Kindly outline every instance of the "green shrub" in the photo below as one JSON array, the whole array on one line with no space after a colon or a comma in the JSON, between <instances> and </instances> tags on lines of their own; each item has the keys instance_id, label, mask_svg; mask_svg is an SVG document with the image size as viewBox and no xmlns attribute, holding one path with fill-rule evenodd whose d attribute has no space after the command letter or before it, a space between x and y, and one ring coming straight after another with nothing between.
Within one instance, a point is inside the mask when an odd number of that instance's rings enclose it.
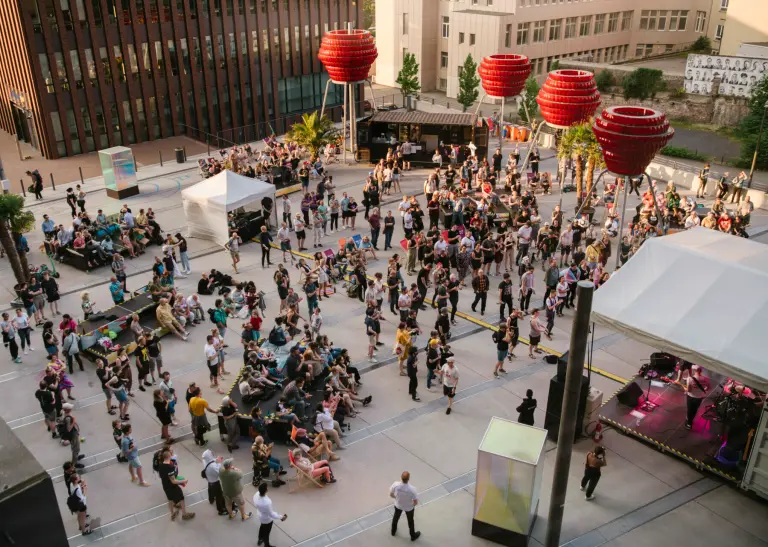
<instances>
[{"instance_id":1,"label":"green shrub","mask_svg":"<svg viewBox=\"0 0 768 547\"><path fill-rule=\"evenodd\" d=\"M638 68L628 75L622 81L623 93L625 99L634 98L644 100L648 98L654 98L657 92L664 89L666 85L662 78L664 73L660 70L645 68Z\"/></svg>"},{"instance_id":2,"label":"green shrub","mask_svg":"<svg viewBox=\"0 0 768 547\"><path fill-rule=\"evenodd\" d=\"M605 92L617 84L613 73L607 70L603 70L597 75L595 79L598 90L602 92Z\"/></svg>"},{"instance_id":3,"label":"green shrub","mask_svg":"<svg viewBox=\"0 0 768 547\"><path fill-rule=\"evenodd\" d=\"M670 91L670 98L680 98L684 97L687 93L685 89L683 88L677 88Z\"/></svg>"},{"instance_id":4,"label":"green shrub","mask_svg":"<svg viewBox=\"0 0 768 547\"><path fill-rule=\"evenodd\" d=\"M659 153L665 156L700 161L707 161L707 157L695 151L693 151L685 147L666 146L661 149Z\"/></svg>"},{"instance_id":5,"label":"green shrub","mask_svg":"<svg viewBox=\"0 0 768 547\"><path fill-rule=\"evenodd\" d=\"M706 51L708 54L712 49L712 45L710 39L706 36L701 36L692 44L692 50L697 52Z\"/></svg>"}]
</instances>

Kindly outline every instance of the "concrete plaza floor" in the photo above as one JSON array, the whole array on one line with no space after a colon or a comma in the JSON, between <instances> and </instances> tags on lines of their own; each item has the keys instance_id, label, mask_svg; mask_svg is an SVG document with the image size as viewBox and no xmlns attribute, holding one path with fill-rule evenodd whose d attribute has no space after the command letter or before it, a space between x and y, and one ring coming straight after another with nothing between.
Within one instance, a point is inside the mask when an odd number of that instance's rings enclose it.
<instances>
[{"instance_id":1,"label":"concrete plaza floor","mask_svg":"<svg viewBox=\"0 0 768 547\"><path fill-rule=\"evenodd\" d=\"M520 345L504 379L495 380L492 375L495 353L489 330L477 322L497 320L496 298L491 295L485 316L470 311L471 293L467 288L460 295L461 316L451 344L462 376L453 414L445 416L442 392L426 390L423 358L420 377L420 402L413 402L392 358L396 317L386 311L378 365L366 362L362 305L341 293L319 303L325 318L323 330L337 346L346 347L363 373L363 394L371 394L374 402L354 419L341 460L332 464L338 483L320 489L312 487L290 494L287 487L270 490L276 510L290 515L286 522L276 523L272 537L274 545L377 547L409 543L404 521L396 538L390 536L391 501L387 489L407 469L422 498L416 516L420 545L493 545L470 535L477 448L491 416L516 419L515 409L528 388L533 389L537 399L536 426L543 426L549 381L556 371L540 358L528 359L526 346ZM17 365L5 354L0 359L0 414L52 475L71 545L128 546L255 545L258 522L228 521L207 504L204 480L200 477L202 449L190 439L187 414L182 402L178 416L182 424L171 433L181 440L173 446L183 475L190 480L185 492L196 518L188 522L170 522L159 478L151 472L151 454L160 446L159 429L149 393L137 392L130 411L150 488L140 488L130 482L125 465L116 463L110 423L92 363L72 375L78 421L83 429L89 513L102 524L90 537L79 536L75 519L66 508L66 493L60 470L70 451L47 436L33 391L45 363L39 331L32 333L36 349ZM768 512L764 503L748 498L731 486L617 432L607 431L604 441L609 460L593 502L587 502L578 488L589 440L575 444L561 542L573 546L668 546L695 541L697 547L768 546ZM654 349L597 326L592 382L608 399ZM128 201L135 207L154 207L164 231L174 233L185 229L180 190L200 180L195 171L172 172L169 165L142 181L141 195ZM180 392L191 381L197 382L214 408L220 399L208 386L202 350L208 323L194 328L188 342L166 337L162 342L165 365ZM87 288L101 309L110 305L107 268L86 274L61 265L62 311L80 316L79 293ZM263 332L270 330L278 303L271 269L262 269L257 245L244 245L238 280L252 279L266 294L267 309ZM176 283L182 293L194 292L200 272L214 267L233 274L227 253L211 242L190 239L193 275ZM548 443L538 516L530 545L544 544L555 447ZM331 168L339 192L348 191L360 199L366 166ZM129 289L148 283L155 246L145 256L129 261ZM569 311L557 321L549 349L562 352L568 348L572 317ZM68 206L61 200L29 205L39 218L44 211L59 223L68 220ZM240 366L239 321L230 320L228 369L234 373ZM98 190L88 195L87 210L116 211L121 205ZM403 179L403 193L420 194L425 171L412 171ZM251 459L246 440L232 456L240 469L250 473ZM5 261L0 262L0 282L8 298L13 277ZM545 219L561 197L557 194L538 199ZM768 218L759 210L754 216L755 233L768 230ZM368 272L383 271L390 252L381 251ZM430 329L436 314L431 308L419 315L423 329ZM228 454L214 431L209 445L219 454ZM563 195L563 209L572 210L574 194ZM249 503L255 491L248 476L244 494ZM275 455L287 464L286 446L276 446ZM391 196L383 211L396 209L400 196ZM339 233L323 239L324 246L335 248ZM543 159L541 171L554 170L554 159ZM38 230L28 238L34 250L41 237ZM360 213L357 233L366 232L367 224ZM215 297L202 297L204 308L210 307ZM43 262L43 256L34 252L32 262ZM273 263L281 260L280 253L272 251ZM299 273L289 267L294 283ZM395 241L403 234L398 223ZM292 195L295 211L299 201Z\"/></svg>"}]
</instances>

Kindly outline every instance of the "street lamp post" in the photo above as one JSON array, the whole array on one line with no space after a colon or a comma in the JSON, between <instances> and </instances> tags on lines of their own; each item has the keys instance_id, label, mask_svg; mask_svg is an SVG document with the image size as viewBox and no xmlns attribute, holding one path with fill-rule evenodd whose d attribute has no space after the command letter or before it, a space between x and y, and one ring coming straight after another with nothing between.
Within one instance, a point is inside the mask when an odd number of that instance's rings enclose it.
<instances>
[{"instance_id":1,"label":"street lamp post","mask_svg":"<svg viewBox=\"0 0 768 547\"><path fill-rule=\"evenodd\" d=\"M747 188L751 188L753 178L753 174L755 169L757 158L766 115L768 112L768 101L766 101L764 108L759 130L755 149L749 175L749 179L747 184Z\"/></svg>"}]
</instances>

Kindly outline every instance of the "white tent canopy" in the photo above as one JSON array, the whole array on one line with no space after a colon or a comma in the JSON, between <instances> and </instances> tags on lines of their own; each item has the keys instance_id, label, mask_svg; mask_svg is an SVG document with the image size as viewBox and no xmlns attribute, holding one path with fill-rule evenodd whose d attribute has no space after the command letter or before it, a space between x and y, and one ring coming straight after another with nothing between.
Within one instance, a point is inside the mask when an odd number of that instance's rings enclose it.
<instances>
[{"instance_id":1,"label":"white tent canopy","mask_svg":"<svg viewBox=\"0 0 768 547\"><path fill-rule=\"evenodd\" d=\"M272 184L242 176L227 170L182 191L182 198L185 215L188 223L188 236L212 240L222 245L229 239L228 224L228 213L242 207L249 211L261 209L261 200L265 197L275 198L275 188Z\"/></svg>"},{"instance_id":2,"label":"white tent canopy","mask_svg":"<svg viewBox=\"0 0 768 547\"><path fill-rule=\"evenodd\" d=\"M760 390L768 391L768 361L766 357L768 316L768 246L703 228L697 228L680 233L648 240L630 261L594 294L592 321L646 344L735 379Z\"/></svg>"}]
</instances>

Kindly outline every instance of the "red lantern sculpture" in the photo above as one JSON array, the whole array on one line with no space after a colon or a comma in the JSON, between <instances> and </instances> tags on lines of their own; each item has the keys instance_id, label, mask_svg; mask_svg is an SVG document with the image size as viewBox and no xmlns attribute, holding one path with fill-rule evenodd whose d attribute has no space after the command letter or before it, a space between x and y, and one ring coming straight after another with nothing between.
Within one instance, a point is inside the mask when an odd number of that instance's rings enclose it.
<instances>
[{"instance_id":1,"label":"red lantern sculpture","mask_svg":"<svg viewBox=\"0 0 768 547\"><path fill-rule=\"evenodd\" d=\"M317 56L326 69L331 80L338 83L349 83L362 81L367 79L371 66L378 56L374 38L368 30L335 30L326 32L322 39L321 45Z\"/></svg>"},{"instance_id":2,"label":"red lantern sculpture","mask_svg":"<svg viewBox=\"0 0 768 547\"><path fill-rule=\"evenodd\" d=\"M607 167L612 172L620 175L635 176L643 173L658 151L672 139L674 133L664 113L652 109L639 106L614 106L604 109L593 125L593 131L602 148Z\"/></svg>"},{"instance_id":3,"label":"red lantern sculpture","mask_svg":"<svg viewBox=\"0 0 768 547\"><path fill-rule=\"evenodd\" d=\"M483 58L478 69L484 91L491 97L501 98L519 95L525 86L525 82L531 72L531 65L528 57L514 54L498 54Z\"/></svg>"},{"instance_id":4,"label":"red lantern sculpture","mask_svg":"<svg viewBox=\"0 0 768 547\"><path fill-rule=\"evenodd\" d=\"M549 125L560 127L569 127L575 124L586 120L593 116L600 103L600 96L595 83L594 74L581 70L562 69L550 72L536 99L543 117Z\"/></svg>"}]
</instances>

